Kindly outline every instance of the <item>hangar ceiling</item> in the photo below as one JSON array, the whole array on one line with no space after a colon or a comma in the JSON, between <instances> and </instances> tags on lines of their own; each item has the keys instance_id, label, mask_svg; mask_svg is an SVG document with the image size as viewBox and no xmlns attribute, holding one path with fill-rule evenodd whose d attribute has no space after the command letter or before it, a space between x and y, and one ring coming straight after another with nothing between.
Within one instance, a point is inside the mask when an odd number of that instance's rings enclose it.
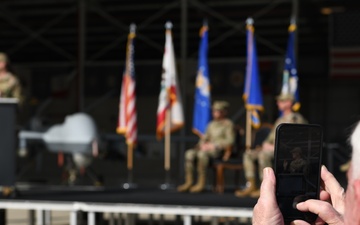
<instances>
[{"instance_id":1,"label":"hangar ceiling","mask_svg":"<svg viewBox=\"0 0 360 225\"><path fill-rule=\"evenodd\" d=\"M320 12L323 7L331 7L335 10L345 10L358 4L354 1L322 0L209 0L120 0L0 0L0 50L8 53L14 62L29 64L42 64L57 63L76 64L81 56L86 63L101 63L122 60L125 56L125 45L130 23L135 22L137 26L136 59L141 60L158 60L162 58L164 39L164 25L167 20L171 20L174 24L173 35L176 54L185 58L196 58L199 40L198 33L202 22L206 18L210 27L209 38L209 57L213 59L220 58L224 59L245 56L245 19L250 16L254 18L259 53L260 57L282 56L285 51L287 40L287 29L291 17L296 16L298 25L298 55L327 55L328 39L328 16Z\"/></svg>"}]
</instances>

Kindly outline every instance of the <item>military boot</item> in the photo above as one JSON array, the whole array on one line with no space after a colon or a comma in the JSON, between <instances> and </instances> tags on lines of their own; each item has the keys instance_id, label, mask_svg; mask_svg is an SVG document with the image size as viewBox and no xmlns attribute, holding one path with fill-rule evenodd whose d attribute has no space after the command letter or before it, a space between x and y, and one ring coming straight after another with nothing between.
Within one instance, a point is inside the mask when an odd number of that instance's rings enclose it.
<instances>
[{"instance_id":1,"label":"military boot","mask_svg":"<svg viewBox=\"0 0 360 225\"><path fill-rule=\"evenodd\" d=\"M260 196L260 189L257 189L255 190L250 193L250 197L255 198L259 198Z\"/></svg>"},{"instance_id":2,"label":"military boot","mask_svg":"<svg viewBox=\"0 0 360 225\"><path fill-rule=\"evenodd\" d=\"M256 184L255 182L255 178L249 178L246 184L246 188L245 189L236 191L235 194L238 197L243 197L248 196L253 192L257 190Z\"/></svg>"},{"instance_id":3,"label":"military boot","mask_svg":"<svg viewBox=\"0 0 360 225\"><path fill-rule=\"evenodd\" d=\"M177 191L180 192L184 192L188 191L191 186L192 186L193 180L193 175L192 171L186 171L185 178L185 183L177 187Z\"/></svg>"},{"instance_id":4,"label":"military boot","mask_svg":"<svg viewBox=\"0 0 360 225\"><path fill-rule=\"evenodd\" d=\"M196 184L190 188L190 192L192 193L196 193L201 192L204 190L206 182L206 175L205 171L202 171L198 173L198 180Z\"/></svg>"}]
</instances>

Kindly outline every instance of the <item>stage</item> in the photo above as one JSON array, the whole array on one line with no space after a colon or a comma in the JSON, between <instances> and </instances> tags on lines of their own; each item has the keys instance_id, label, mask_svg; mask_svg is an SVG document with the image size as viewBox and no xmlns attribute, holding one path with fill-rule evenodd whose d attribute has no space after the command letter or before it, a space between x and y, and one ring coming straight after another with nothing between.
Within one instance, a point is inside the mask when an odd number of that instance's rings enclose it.
<instances>
[{"instance_id":1,"label":"stage","mask_svg":"<svg viewBox=\"0 0 360 225\"><path fill-rule=\"evenodd\" d=\"M97 224L96 213L107 213L111 215L121 215L120 220L118 217L118 224L152 224L154 215L161 217L170 215L177 219L166 223L173 224L204 224L201 219L194 220L194 218L205 217L213 224L219 224L219 217L223 221L229 221L223 218L231 218L231 224L239 224L239 218L251 218L252 214L252 209L258 199L248 198L238 198L234 196L233 192L226 192L223 194L217 194L209 190L199 194L179 193L174 189L164 190L152 188L123 189L119 188L83 186L28 186L25 185L17 187L17 192L15 196L1 199L0 204L0 208L7 209L18 209L36 211L37 224L48 224L51 219L51 211L69 211L69 224L73 225L78 224L84 224L79 219L79 212L87 212L87 218L85 223L90 225ZM140 215L148 215L150 219L146 221L138 219ZM113 217L107 220L109 224L115 224ZM163 224L165 222L160 219L158 223ZM29 218L29 220L34 220L34 218Z\"/></svg>"}]
</instances>

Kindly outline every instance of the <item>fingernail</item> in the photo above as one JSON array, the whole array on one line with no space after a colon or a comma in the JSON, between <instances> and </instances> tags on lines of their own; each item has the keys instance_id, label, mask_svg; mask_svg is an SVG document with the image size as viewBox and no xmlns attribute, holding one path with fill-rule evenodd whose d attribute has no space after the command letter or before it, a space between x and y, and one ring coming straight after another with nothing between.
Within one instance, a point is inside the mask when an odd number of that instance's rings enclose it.
<instances>
[{"instance_id":1,"label":"fingernail","mask_svg":"<svg viewBox=\"0 0 360 225\"><path fill-rule=\"evenodd\" d=\"M296 208L300 207L305 203L301 202L297 204L296 207Z\"/></svg>"},{"instance_id":2,"label":"fingernail","mask_svg":"<svg viewBox=\"0 0 360 225\"><path fill-rule=\"evenodd\" d=\"M322 168L326 171L328 171L327 167L324 165L322 165Z\"/></svg>"},{"instance_id":3,"label":"fingernail","mask_svg":"<svg viewBox=\"0 0 360 225\"><path fill-rule=\"evenodd\" d=\"M263 169L263 174L264 178L267 178L269 173L269 167L268 169L267 167Z\"/></svg>"}]
</instances>

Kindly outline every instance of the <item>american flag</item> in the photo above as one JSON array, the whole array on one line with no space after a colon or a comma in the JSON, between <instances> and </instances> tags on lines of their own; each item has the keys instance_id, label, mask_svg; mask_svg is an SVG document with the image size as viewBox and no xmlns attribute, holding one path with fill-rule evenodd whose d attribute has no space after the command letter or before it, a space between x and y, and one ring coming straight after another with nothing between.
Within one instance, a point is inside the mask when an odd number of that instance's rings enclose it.
<instances>
[{"instance_id":1,"label":"american flag","mask_svg":"<svg viewBox=\"0 0 360 225\"><path fill-rule=\"evenodd\" d=\"M128 145L134 145L137 141L137 116L136 105L135 82L134 55L134 46L135 30L135 26L133 23L130 27L130 32L128 36L128 39L126 51L126 63L122 81L120 100L119 107L118 123L117 128L117 133L122 134L125 136Z\"/></svg>"},{"instance_id":2,"label":"american flag","mask_svg":"<svg viewBox=\"0 0 360 225\"><path fill-rule=\"evenodd\" d=\"M166 31L165 36L166 40L162 66L163 68L162 78L161 85L161 90L159 96L159 103L157 111L157 138L160 139L164 136L165 132L166 112L170 110L170 130L175 131L179 129L183 126L184 122L183 108L182 105L180 91L178 86L178 82L176 74L175 56L173 43L172 42L172 33L171 31L172 25L169 21L166 24Z\"/></svg>"},{"instance_id":3,"label":"american flag","mask_svg":"<svg viewBox=\"0 0 360 225\"><path fill-rule=\"evenodd\" d=\"M330 50L330 76L333 77L360 77L360 46L350 46L348 47L332 47Z\"/></svg>"},{"instance_id":4,"label":"american flag","mask_svg":"<svg viewBox=\"0 0 360 225\"><path fill-rule=\"evenodd\" d=\"M360 76L360 33L359 26L360 14L358 10L354 9L349 9L344 12L331 14L330 31L330 69L329 67L330 76L334 78L356 77L359 78Z\"/></svg>"}]
</instances>

